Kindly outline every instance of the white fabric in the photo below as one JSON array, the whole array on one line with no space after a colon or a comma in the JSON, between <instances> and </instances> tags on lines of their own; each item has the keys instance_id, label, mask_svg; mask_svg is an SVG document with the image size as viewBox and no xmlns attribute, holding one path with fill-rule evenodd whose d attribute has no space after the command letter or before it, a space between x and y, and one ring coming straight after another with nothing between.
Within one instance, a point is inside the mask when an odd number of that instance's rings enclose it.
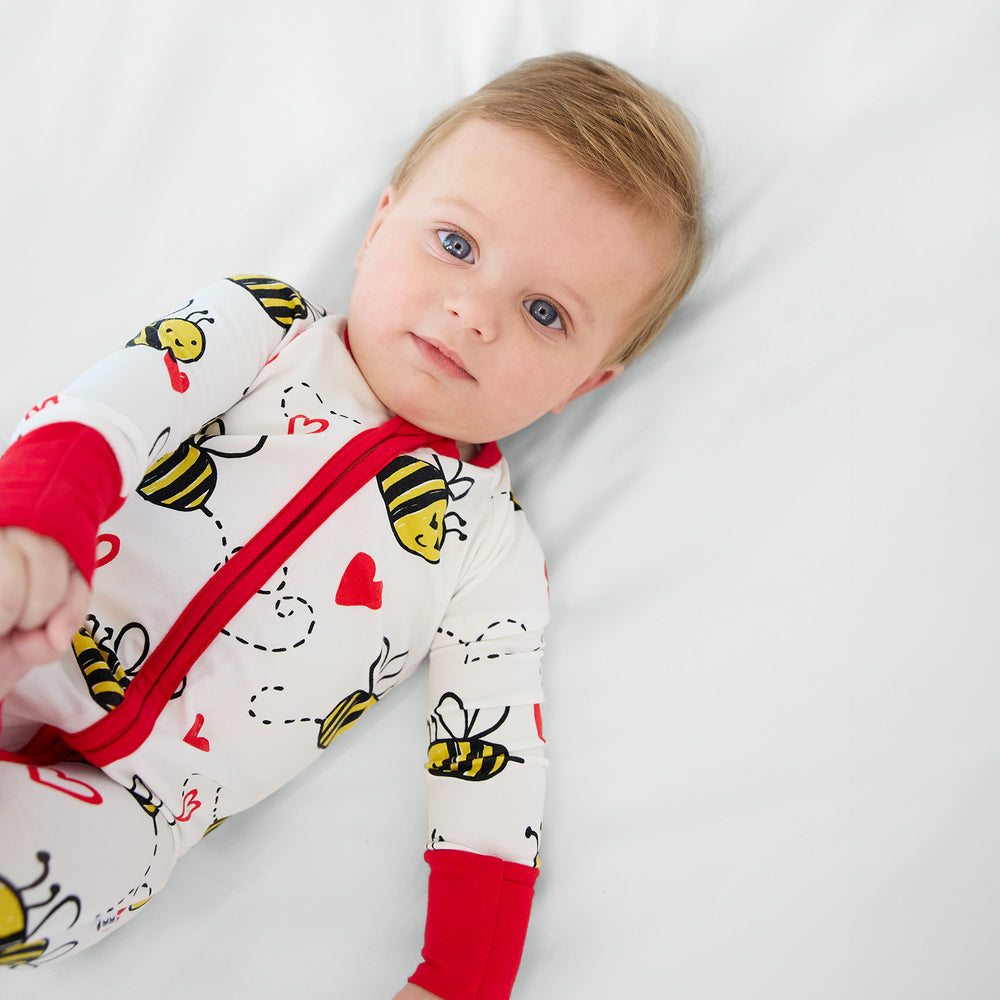
<instances>
[{"instance_id":1,"label":"white fabric","mask_svg":"<svg viewBox=\"0 0 1000 1000\"><path fill-rule=\"evenodd\" d=\"M218 0L140 5L95 1L3 5L5 144L0 202L4 233L4 425L12 428L28 405L216 275L256 270L296 279L311 297L343 310L356 249L395 159L436 110L525 56L574 47L606 55L666 90L691 112L706 140L715 246L706 271L661 342L623 378L507 443L516 492L547 552L555 618L546 635L546 734L552 750L540 881L516 997L680 996L702 1000L993 997L1000 989L994 934L1000 890L995 606L1000 588L995 309L1000 11L990 0L854 0L833 4L530 0L235 5ZM162 898L114 939L58 969L12 974L1 988L14 1000L92 996L139 988L151 998L302 992L389 998L410 970L422 936L423 791L406 773L425 742L423 690L411 680L296 784L191 852Z\"/></svg>"}]
</instances>

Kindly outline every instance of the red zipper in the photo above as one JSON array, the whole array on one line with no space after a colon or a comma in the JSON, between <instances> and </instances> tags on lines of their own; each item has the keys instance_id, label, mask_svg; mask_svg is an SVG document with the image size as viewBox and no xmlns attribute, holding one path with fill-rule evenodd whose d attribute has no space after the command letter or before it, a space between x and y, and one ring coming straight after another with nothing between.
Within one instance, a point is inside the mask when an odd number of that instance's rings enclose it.
<instances>
[{"instance_id":1,"label":"red zipper","mask_svg":"<svg viewBox=\"0 0 1000 1000\"><path fill-rule=\"evenodd\" d=\"M44 725L18 754L0 751L0 759L39 764L82 758L101 768L136 751L148 737L161 712L193 664L243 605L278 571L287 559L330 515L392 459L411 449L445 442L398 417L360 433L338 450L280 512L211 577L192 599L126 689L122 703L100 720L79 732L69 733Z\"/></svg>"}]
</instances>

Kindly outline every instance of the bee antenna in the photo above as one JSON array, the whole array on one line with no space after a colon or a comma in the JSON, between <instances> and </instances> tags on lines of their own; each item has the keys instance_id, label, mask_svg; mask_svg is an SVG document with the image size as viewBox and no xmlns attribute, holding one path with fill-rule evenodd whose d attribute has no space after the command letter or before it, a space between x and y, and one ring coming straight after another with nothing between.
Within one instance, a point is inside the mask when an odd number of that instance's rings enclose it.
<instances>
[{"instance_id":1,"label":"bee antenna","mask_svg":"<svg viewBox=\"0 0 1000 1000\"><path fill-rule=\"evenodd\" d=\"M369 673L369 691L374 692L374 686L376 671L379 665L387 662L390 647L389 638L384 636L382 642L384 649L376 658L370 666Z\"/></svg>"},{"instance_id":2,"label":"bee antenna","mask_svg":"<svg viewBox=\"0 0 1000 1000\"><path fill-rule=\"evenodd\" d=\"M22 887L25 891L38 885L46 879L48 875L49 869L50 854L45 851L40 851L36 853L36 858L42 866L43 870L41 875L34 881Z\"/></svg>"},{"instance_id":3,"label":"bee antenna","mask_svg":"<svg viewBox=\"0 0 1000 1000\"><path fill-rule=\"evenodd\" d=\"M73 904L76 908L76 914L68 927L73 926L79 918L81 911L81 906L79 898L75 896L68 896L52 909L32 931L32 935L36 934L47 921L66 904ZM55 898L58 893L60 887L55 884L53 894L48 902Z\"/></svg>"}]
</instances>

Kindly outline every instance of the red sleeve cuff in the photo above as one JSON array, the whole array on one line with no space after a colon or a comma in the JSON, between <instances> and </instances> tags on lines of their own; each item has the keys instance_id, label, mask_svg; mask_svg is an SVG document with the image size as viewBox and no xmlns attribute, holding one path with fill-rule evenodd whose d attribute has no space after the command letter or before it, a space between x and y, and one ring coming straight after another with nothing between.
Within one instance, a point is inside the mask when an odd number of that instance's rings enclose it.
<instances>
[{"instance_id":1,"label":"red sleeve cuff","mask_svg":"<svg viewBox=\"0 0 1000 1000\"><path fill-rule=\"evenodd\" d=\"M95 542L100 524L120 507L121 472L111 447L100 433L85 425L69 421L42 426L15 441L0 459L0 525L23 527L52 538L63 546L89 583L93 573L95 560Z\"/></svg>"},{"instance_id":2,"label":"red sleeve cuff","mask_svg":"<svg viewBox=\"0 0 1000 1000\"><path fill-rule=\"evenodd\" d=\"M423 961L409 980L446 1000L509 1000L521 959L538 869L460 850L429 850L424 856L431 868Z\"/></svg>"}]
</instances>

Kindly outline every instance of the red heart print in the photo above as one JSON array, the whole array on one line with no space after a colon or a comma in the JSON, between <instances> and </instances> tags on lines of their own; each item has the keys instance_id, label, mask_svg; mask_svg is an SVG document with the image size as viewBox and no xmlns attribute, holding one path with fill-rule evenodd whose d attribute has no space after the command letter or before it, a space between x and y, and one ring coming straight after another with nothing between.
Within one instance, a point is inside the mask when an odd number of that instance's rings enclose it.
<instances>
[{"instance_id":1,"label":"red heart print","mask_svg":"<svg viewBox=\"0 0 1000 1000\"><path fill-rule=\"evenodd\" d=\"M182 802L182 810L176 817L179 822L188 822L193 814L202 804L198 797L198 789L190 789L184 796Z\"/></svg>"},{"instance_id":2,"label":"red heart print","mask_svg":"<svg viewBox=\"0 0 1000 1000\"><path fill-rule=\"evenodd\" d=\"M95 563L95 569L107 564L114 560L120 551L120 538L113 534L101 534L97 536L96 545L98 552ZM106 543L108 547L107 551L100 553L99 551L102 543Z\"/></svg>"},{"instance_id":3,"label":"red heart print","mask_svg":"<svg viewBox=\"0 0 1000 1000\"><path fill-rule=\"evenodd\" d=\"M383 581L375 580L376 566L374 559L366 553L360 551L352 559L345 570L336 593L336 603L341 606L364 606L374 610L380 609L382 605Z\"/></svg>"},{"instance_id":4,"label":"red heart print","mask_svg":"<svg viewBox=\"0 0 1000 1000\"><path fill-rule=\"evenodd\" d=\"M88 804L100 805L103 799L99 792L88 784L79 779L70 777L57 768L47 766L44 771L53 773L59 781L48 780L43 777L39 768L30 764L27 769L31 779L40 784L54 789Z\"/></svg>"},{"instance_id":5,"label":"red heart print","mask_svg":"<svg viewBox=\"0 0 1000 1000\"><path fill-rule=\"evenodd\" d=\"M199 735L205 720L203 714L198 713L192 726L184 738L184 741L196 749L206 752L210 751L210 744L208 739Z\"/></svg>"},{"instance_id":6,"label":"red heart print","mask_svg":"<svg viewBox=\"0 0 1000 1000\"><path fill-rule=\"evenodd\" d=\"M288 425L288 434L292 434L296 433L295 426L297 422L301 422L301 426L300 433L319 433L328 429L329 425L329 421L323 418L309 418L303 414L297 414L290 419Z\"/></svg>"}]
</instances>

